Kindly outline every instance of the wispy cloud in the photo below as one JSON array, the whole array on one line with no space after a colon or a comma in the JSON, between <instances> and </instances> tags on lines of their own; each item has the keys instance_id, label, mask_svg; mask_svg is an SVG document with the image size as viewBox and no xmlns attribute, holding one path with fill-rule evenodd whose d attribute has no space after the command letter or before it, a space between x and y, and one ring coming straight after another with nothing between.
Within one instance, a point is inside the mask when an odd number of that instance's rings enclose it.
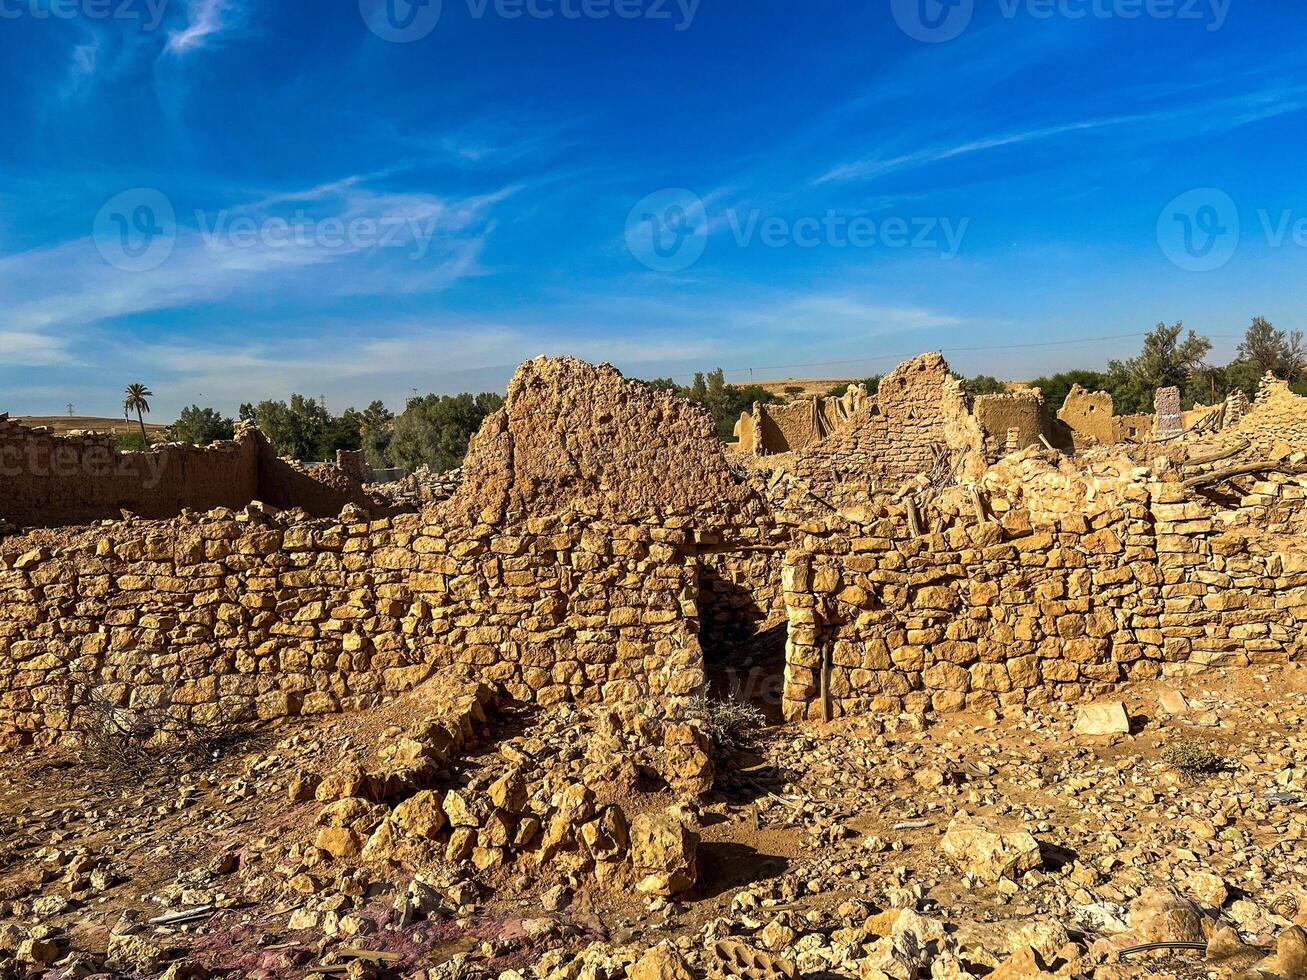
<instances>
[{"instance_id":1,"label":"wispy cloud","mask_svg":"<svg viewBox=\"0 0 1307 980\"><path fill-rule=\"evenodd\" d=\"M224 32L230 29L238 19L240 13L236 5L236 0L187 0L188 23L186 27L169 35L167 50L175 55L183 55L203 48Z\"/></svg>"},{"instance_id":2,"label":"wispy cloud","mask_svg":"<svg viewBox=\"0 0 1307 980\"><path fill-rule=\"evenodd\" d=\"M356 178L213 211L179 214L172 254L156 268L128 273L106 263L92 236L0 258L0 300L5 304L7 326L21 334L64 334L95 322L147 312L182 309L235 297L250 291L267 290L285 299L419 293L439 290L478 272L477 258L494 228L491 212L513 189L464 198L415 193L391 193L364 188Z\"/></svg>"},{"instance_id":3,"label":"wispy cloud","mask_svg":"<svg viewBox=\"0 0 1307 980\"><path fill-rule=\"evenodd\" d=\"M988 135L953 143L934 143L909 152L893 155L877 154L835 166L811 182L811 187L841 181L868 181L899 172L914 170L953 159L1005 147L1050 141L1060 137L1110 128L1146 126L1145 137L1151 141L1166 141L1182 136L1190 137L1228 131L1253 122L1296 112L1307 106L1307 90L1300 86L1260 90L1232 97L1216 99L1185 107L1169 105L1154 111L1080 119Z\"/></svg>"},{"instance_id":4,"label":"wispy cloud","mask_svg":"<svg viewBox=\"0 0 1307 980\"><path fill-rule=\"evenodd\" d=\"M41 367L68 364L70 359L67 340L37 332L0 330L0 363L16 367Z\"/></svg>"}]
</instances>

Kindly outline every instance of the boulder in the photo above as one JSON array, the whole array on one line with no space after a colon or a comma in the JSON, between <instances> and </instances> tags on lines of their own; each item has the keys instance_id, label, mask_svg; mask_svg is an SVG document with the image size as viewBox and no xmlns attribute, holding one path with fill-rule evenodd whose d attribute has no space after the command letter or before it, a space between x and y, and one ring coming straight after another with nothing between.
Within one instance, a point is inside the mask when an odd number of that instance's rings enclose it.
<instances>
[{"instance_id":1,"label":"boulder","mask_svg":"<svg viewBox=\"0 0 1307 980\"><path fill-rule=\"evenodd\" d=\"M1131 903L1128 921L1131 932L1139 944L1168 941L1205 943L1207 939L1199 912L1191 902L1171 892L1158 889L1147 889Z\"/></svg>"},{"instance_id":2,"label":"boulder","mask_svg":"<svg viewBox=\"0 0 1307 980\"><path fill-rule=\"evenodd\" d=\"M670 942L664 941L646 952L628 971L627 976L628 980L693 980L693 975L683 955Z\"/></svg>"},{"instance_id":3,"label":"boulder","mask_svg":"<svg viewBox=\"0 0 1307 980\"><path fill-rule=\"evenodd\" d=\"M960 818L951 821L940 844L940 850L963 871L972 873L981 882L994 883L1003 878L1015 879L1018 875L1039 867L1042 861L1039 844L1025 829L1003 830L993 825L970 818Z\"/></svg>"},{"instance_id":4,"label":"boulder","mask_svg":"<svg viewBox=\"0 0 1307 980\"><path fill-rule=\"evenodd\" d=\"M434 840L447 823L447 814L442 808L440 794L430 790L423 790L397 806L393 811L392 818L395 824L406 833L423 839Z\"/></svg>"},{"instance_id":5,"label":"boulder","mask_svg":"<svg viewBox=\"0 0 1307 980\"><path fill-rule=\"evenodd\" d=\"M1075 734L1089 736L1105 736L1130 733L1129 717L1124 703L1118 701L1085 705L1078 708L1074 729Z\"/></svg>"},{"instance_id":6,"label":"boulder","mask_svg":"<svg viewBox=\"0 0 1307 980\"><path fill-rule=\"evenodd\" d=\"M655 813L644 813L635 818L630 827L630 858L637 882L637 889L643 893L667 896L691 889L697 880L697 850L700 837L682 823L669 816Z\"/></svg>"}]
</instances>

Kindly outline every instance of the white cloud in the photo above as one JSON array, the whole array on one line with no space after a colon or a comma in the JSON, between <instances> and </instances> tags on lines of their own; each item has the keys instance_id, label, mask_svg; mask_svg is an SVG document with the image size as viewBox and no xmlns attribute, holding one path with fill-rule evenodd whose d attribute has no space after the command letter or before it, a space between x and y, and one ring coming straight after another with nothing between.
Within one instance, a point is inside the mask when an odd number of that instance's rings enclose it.
<instances>
[{"instance_id":1,"label":"white cloud","mask_svg":"<svg viewBox=\"0 0 1307 980\"><path fill-rule=\"evenodd\" d=\"M167 49L170 53L181 55L204 48L213 38L231 28L237 13L233 0L187 0L188 25L182 30L173 32L169 35Z\"/></svg>"},{"instance_id":2,"label":"white cloud","mask_svg":"<svg viewBox=\"0 0 1307 980\"><path fill-rule=\"evenodd\" d=\"M1152 142L1224 132L1257 121L1299 111L1306 105L1304 88L1293 87L1258 91L1228 98L1222 98L1185 107L1168 106L1156 111L1083 119L982 136L956 143L937 143L895 155L878 154L835 166L811 182L813 186L842 181L871 180L898 172L913 170L948 160L1003 147L1048 141L1058 137L1108 128L1144 126L1144 138Z\"/></svg>"},{"instance_id":3,"label":"white cloud","mask_svg":"<svg viewBox=\"0 0 1307 980\"><path fill-rule=\"evenodd\" d=\"M0 330L0 365L12 367L38 367L69 364L68 341L37 332Z\"/></svg>"},{"instance_id":4,"label":"white cloud","mask_svg":"<svg viewBox=\"0 0 1307 980\"><path fill-rule=\"evenodd\" d=\"M353 178L299 193L282 195L212 212L178 214L175 246L166 261L150 271L125 272L106 263L91 237L0 258L0 301L5 304L7 328L21 332L73 331L100 321L133 314L192 307L260 290L288 300L300 294L312 298L436 292L480 273L479 256L494 227L491 212L513 189L466 198L372 191Z\"/></svg>"}]
</instances>

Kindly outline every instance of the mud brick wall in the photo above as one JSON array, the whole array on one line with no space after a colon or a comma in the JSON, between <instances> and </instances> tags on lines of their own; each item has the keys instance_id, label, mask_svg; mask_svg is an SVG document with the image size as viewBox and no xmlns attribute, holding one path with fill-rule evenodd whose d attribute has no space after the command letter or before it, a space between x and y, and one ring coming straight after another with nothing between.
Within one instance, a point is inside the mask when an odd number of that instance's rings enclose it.
<instances>
[{"instance_id":1,"label":"mud brick wall","mask_svg":"<svg viewBox=\"0 0 1307 980\"><path fill-rule=\"evenodd\" d=\"M1207 504L1187 498L1178 484L1155 484L1088 516L1070 513L1033 526L1026 511L1008 511L1001 522L960 521L945 529L913 539L901 514L890 509L882 519L853 533L846 527L806 535L787 556L783 576L789 617L785 709L790 718L821 717L823 672L834 716L864 712L969 708L1079 700L1109 691L1116 682L1297 658L1307 611L1307 559L1295 551L1260 550L1254 535L1221 529Z\"/></svg>"},{"instance_id":2,"label":"mud brick wall","mask_svg":"<svg viewBox=\"0 0 1307 980\"><path fill-rule=\"evenodd\" d=\"M984 434L986 455L992 461L1007 452L1007 437L1009 429L1017 429L1018 435L1017 450L1042 444L1040 435L1046 435L1044 417L1044 399L1038 388L1014 392L980 396L974 402L974 413Z\"/></svg>"},{"instance_id":3,"label":"mud brick wall","mask_svg":"<svg viewBox=\"0 0 1307 980\"><path fill-rule=\"evenodd\" d=\"M1057 414L1057 418L1072 430L1076 449L1083 449L1098 443L1110 444L1116 441L1118 436L1114 415L1114 401L1111 394L1106 392L1090 392L1077 384L1072 386Z\"/></svg>"},{"instance_id":4,"label":"mud brick wall","mask_svg":"<svg viewBox=\"0 0 1307 980\"><path fill-rule=\"evenodd\" d=\"M760 455L780 454L804 449L821 441L844 427L848 422L844 404L856 403L856 399L838 399L819 397L778 405L756 404L754 416L755 435L754 451Z\"/></svg>"},{"instance_id":5,"label":"mud brick wall","mask_svg":"<svg viewBox=\"0 0 1307 980\"><path fill-rule=\"evenodd\" d=\"M305 469L278 459L270 444L253 426L242 427L234 439L203 448L173 443L148 452L119 452L109 435L56 436L46 430L27 427L0 415L0 519L18 527L60 527L122 517L123 510L144 518L169 518L187 509L205 511L220 507L239 508L256 499L283 508L298 506L318 518L338 514L346 503L366 504L360 484L335 467L323 466Z\"/></svg>"},{"instance_id":6,"label":"mud brick wall","mask_svg":"<svg viewBox=\"0 0 1307 980\"><path fill-rule=\"evenodd\" d=\"M905 481L930 470L938 452L943 451L957 459L961 476L974 477L983 469L983 432L968 410L965 397L941 355L934 352L907 361L880 382L876 398L862 405L839 433L798 454L788 469L826 499L837 501L898 489Z\"/></svg>"},{"instance_id":7,"label":"mud brick wall","mask_svg":"<svg viewBox=\"0 0 1307 980\"><path fill-rule=\"evenodd\" d=\"M534 519L502 528L447 528L413 515L373 522L256 523L219 512L202 518L128 523L83 532L57 551L32 546L32 538L9 538L0 547L0 728L8 741L53 740L77 725L67 709L70 676L85 677L127 711L163 705L174 715L203 724L346 710L366 706L449 667L498 687L512 697L541 703L611 701L689 694L704 682L697 624L696 571L683 530L641 525L603 526L569 517Z\"/></svg>"},{"instance_id":8,"label":"mud brick wall","mask_svg":"<svg viewBox=\"0 0 1307 980\"><path fill-rule=\"evenodd\" d=\"M259 444L253 433L206 449L172 444L153 452L119 453L111 436L101 435L58 437L46 430L26 427L0 416L0 517L17 526L52 526L120 518L122 509L147 517L169 517L187 507L206 510L220 506L242 506L258 496Z\"/></svg>"}]
</instances>

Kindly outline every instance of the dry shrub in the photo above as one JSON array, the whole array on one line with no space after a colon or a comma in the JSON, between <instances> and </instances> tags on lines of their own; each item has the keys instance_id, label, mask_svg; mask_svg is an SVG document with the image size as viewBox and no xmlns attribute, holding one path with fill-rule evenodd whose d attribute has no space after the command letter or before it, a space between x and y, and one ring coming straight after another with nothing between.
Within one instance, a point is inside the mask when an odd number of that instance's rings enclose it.
<instances>
[{"instance_id":1,"label":"dry shrub","mask_svg":"<svg viewBox=\"0 0 1307 980\"><path fill-rule=\"evenodd\" d=\"M1196 779L1223 771L1226 766L1225 760L1205 742L1196 738L1184 738L1167 745L1162 752L1163 761L1190 779Z\"/></svg>"},{"instance_id":2,"label":"dry shrub","mask_svg":"<svg viewBox=\"0 0 1307 980\"><path fill-rule=\"evenodd\" d=\"M165 767L174 767L180 763L215 758L238 733L237 727L221 719L213 723L199 723L178 711L172 697L175 688L153 705L125 706L112 697L98 676L94 658L86 657L72 659L57 655L65 670L64 689L52 705L65 713L67 725L81 740L83 755L109 773L128 778L142 778Z\"/></svg>"}]
</instances>

